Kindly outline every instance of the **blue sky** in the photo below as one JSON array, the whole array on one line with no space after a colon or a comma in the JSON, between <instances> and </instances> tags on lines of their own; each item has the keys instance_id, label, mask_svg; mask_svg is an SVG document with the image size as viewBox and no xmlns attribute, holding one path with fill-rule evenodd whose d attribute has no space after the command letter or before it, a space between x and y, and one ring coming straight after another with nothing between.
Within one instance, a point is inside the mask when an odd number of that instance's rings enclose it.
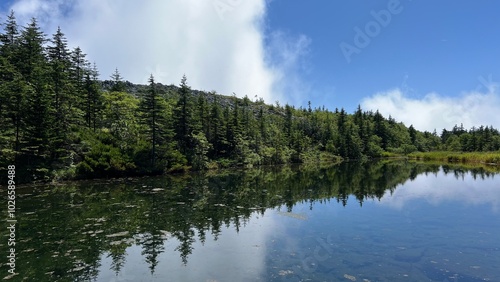
<instances>
[{"instance_id":1,"label":"blue sky","mask_svg":"<svg viewBox=\"0 0 500 282\"><path fill-rule=\"evenodd\" d=\"M315 104L321 103L343 106L351 110L366 97L394 87L407 88L413 97L421 97L430 92L436 92L446 96L457 96L463 91L474 90L480 82L477 77L482 76L487 79L489 75L500 80L499 56L500 50L500 24L496 15L500 9L500 1L482 1L480 5L472 1L323 1L275 0L269 5L267 23L268 30L283 30L293 35L304 34L311 39L307 61L309 69L302 77L312 82ZM399 3L399 13L393 14L385 27L381 26L380 30L360 52L352 55L350 63L345 58L339 45L343 42L354 45L355 27L365 30L366 26L375 19L371 12L387 11L390 2ZM332 94L327 89L334 89Z\"/></svg>"},{"instance_id":2,"label":"blue sky","mask_svg":"<svg viewBox=\"0 0 500 282\"><path fill-rule=\"evenodd\" d=\"M0 2L0 19L2 23L8 10L14 9L21 25L33 16L37 17L46 33L53 34L59 24L73 47L80 46L88 55L88 60L96 62L105 80L117 67L125 79L138 83L145 83L152 72L159 82L178 84L182 75L186 74L193 88L216 91L222 94L263 98L269 103L289 103L299 107L311 101L313 106L324 106L330 109L343 108L352 113L359 103L366 110L377 110L422 130L440 129L462 123L467 128L484 124L500 128L500 97L498 89L500 78L500 23L497 19L500 2L491 0L476 2L469 1L353 0L348 1L258 0L128 0L12 0Z\"/></svg>"}]
</instances>

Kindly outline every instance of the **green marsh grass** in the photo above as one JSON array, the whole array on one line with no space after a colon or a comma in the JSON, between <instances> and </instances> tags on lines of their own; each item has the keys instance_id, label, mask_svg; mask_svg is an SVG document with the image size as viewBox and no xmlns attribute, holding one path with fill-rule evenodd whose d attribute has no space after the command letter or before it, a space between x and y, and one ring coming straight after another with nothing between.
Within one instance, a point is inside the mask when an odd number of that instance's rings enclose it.
<instances>
[{"instance_id":1,"label":"green marsh grass","mask_svg":"<svg viewBox=\"0 0 500 282\"><path fill-rule=\"evenodd\" d=\"M409 159L423 160L446 161L451 163L455 163L459 162L464 163L477 163L493 165L500 165L500 151L492 152L456 152L438 151L433 152L418 152L410 153L408 156Z\"/></svg>"}]
</instances>

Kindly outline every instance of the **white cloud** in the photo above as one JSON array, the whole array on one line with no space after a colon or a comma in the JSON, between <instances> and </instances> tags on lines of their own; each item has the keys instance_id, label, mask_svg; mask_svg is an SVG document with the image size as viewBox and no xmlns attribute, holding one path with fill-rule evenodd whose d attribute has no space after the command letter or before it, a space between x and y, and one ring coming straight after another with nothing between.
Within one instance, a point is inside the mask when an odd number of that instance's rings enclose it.
<instances>
[{"instance_id":1,"label":"white cloud","mask_svg":"<svg viewBox=\"0 0 500 282\"><path fill-rule=\"evenodd\" d=\"M99 271L98 281L144 281L148 279L158 281L253 281L257 277L265 276L268 251L265 247L271 236L276 236L276 231L283 228L275 217L270 216L268 211L265 216L253 214L245 226L241 226L238 232L233 226L227 227L222 227L217 242L212 235L207 231L205 244L200 242L197 235L193 238L192 251L187 258L187 265L182 264L180 253L176 248L182 243L174 237L167 240L164 244L165 251L158 256L158 264L154 276L149 275L148 265L144 259L143 248L137 245L127 248L126 260L119 274L115 273L111 268L111 259L103 257Z\"/></svg>"},{"instance_id":2,"label":"white cloud","mask_svg":"<svg viewBox=\"0 0 500 282\"><path fill-rule=\"evenodd\" d=\"M465 93L457 97L445 97L435 93L430 93L419 99L410 97L398 88L376 94L363 100L361 104L363 109L376 111L379 110L386 118L390 115L398 121L400 121L408 125L413 124L416 129L422 130L433 131L435 128L439 133L443 128L450 129L455 125L463 124L465 128L477 127L481 125L491 125L496 128L500 128L500 116L497 111L500 107L500 95L496 86L490 85L485 93L478 90Z\"/></svg>"},{"instance_id":3,"label":"white cloud","mask_svg":"<svg viewBox=\"0 0 500 282\"><path fill-rule=\"evenodd\" d=\"M131 0L75 0L71 1L55 0L16 0L11 8L16 12L19 23L23 24L31 17L36 16L47 35L53 34L59 25L73 47L80 46L90 60L97 63L102 79L108 79L116 67L125 79L135 83L146 83L150 72L157 76L157 81L167 84L178 84L183 74L187 76L189 84L195 89L212 90L229 95L234 92L239 96L247 95L252 98L256 95L270 102L283 97L280 92L285 90L279 85L286 85L285 81L290 77L298 84L298 76L286 76L286 72L291 70L307 40L302 36L295 42L298 46L291 46L285 42L279 47L288 52L280 62L271 64L266 53L263 23L266 12L266 0L153 0L149 1Z\"/></svg>"},{"instance_id":4,"label":"white cloud","mask_svg":"<svg viewBox=\"0 0 500 282\"><path fill-rule=\"evenodd\" d=\"M267 56L267 60L273 69L276 76L274 87L275 93L286 93L286 95L279 100L282 102L286 102L290 104L302 104L304 99L311 90L301 76L305 72L309 69L306 58L309 53L309 47L311 43L311 39L303 34L295 36L282 31L274 31L269 36L267 40L268 42L266 52Z\"/></svg>"}]
</instances>

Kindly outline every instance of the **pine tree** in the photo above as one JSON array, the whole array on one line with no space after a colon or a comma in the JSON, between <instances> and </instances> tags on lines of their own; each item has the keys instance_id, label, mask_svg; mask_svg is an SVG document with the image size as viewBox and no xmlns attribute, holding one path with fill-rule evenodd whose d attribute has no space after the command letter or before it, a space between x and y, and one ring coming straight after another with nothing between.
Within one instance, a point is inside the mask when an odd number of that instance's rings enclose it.
<instances>
[{"instance_id":1,"label":"pine tree","mask_svg":"<svg viewBox=\"0 0 500 282\"><path fill-rule=\"evenodd\" d=\"M199 93L198 95L196 112L195 125L193 129L196 132L203 132L206 137L210 136L210 126L209 109L207 100L206 95L205 93Z\"/></svg>"},{"instance_id":2,"label":"pine tree","mask_svg":"<svg viewBox=\"0 0 500 282\"><path fill-rule=\"evenodd\" d=\"M70 53L69 58L70 62L69 75L69 79L73 87L73 96L75 99L74 104L78 109L83 120L79 119L77 122L84 121L83 125L84 124L88 125L88 101L87 90L87 86L86 82L87 76L92 71L90 67L90 63L85 59L86 55L83 52L80 47L75 47Z\"/></svg>"},{"instance_id":3,"label":"pine tree","mask_svg":"<svg viewBox=\"0 0 500 282\"><path fill-rule=\"evenodd\" d=\"M50 139L54 132L52 129L54 109L52 103L53 100L49 91L50 88L48 84L49 78L49 69L47 60L44 55L45 50L44 45L46 38L34 17L29 24L23 29L19 38L19 70L26 82L27 86L26 99L27 103L26 122L26 141L27 145L24 151L27 158L26 162L31 166L40 167L46 167L45 162L49 160L51 152L50 143ZM36 175L36 170L32 172ZM41 176L45 175L42 171Z\"/></svg>"},{"instance_id":4,"label":"pine tree","mask_svg":"<svg viewBox=\"0 0 500 282\"><path fill-rule=\"evenodd\" d=\"M125 86L123 80L123 78L118 70L118 68L115 68L115 70L113 74L112 74L110 78L111 78L113 84L111 90L112 91L116 92L120 92L125 90Z\"/></svg>"},{"instance_id":5,"label":"pine tree","mask_svg":"<svg viewBox=\"0 0 500 282\"><path fill-rule=\"evenodd\" d=\"M7 58L10 63L14 63L15 59L16 51L18 47L18 38L19 34L17 22L15 16L14 11L11 11L4 26L5 33L0 35L0 44L1 42L0 51L0 56Z\"/></svg>"},{"instance_id":6,"label":"pine tree","mask_svg":"<svg viewBox=\"0 0 500 282\"><path fill-rule=\"evenodd\" d=\"M21 75L14 70L13 66L9 64L5 58L0 57L0 132L0 137L6 140L0 140L0 148L12 149L17 152L19 152L21 148L21 140L24 134L25 126L26 102L27 86Z\"/></svg>"},{"instance_id":7,"label":"pine tree","mask_svg":"<svg viewBox=\"0 0 500 282\"><path fill-rule=\"evenodd\" d=\"M52 84L54 104L53 106L55 114L54 120L55 122L54 129L60 139L55 145L59 147L65 138L65 133L69 131L70 124L75 122L76 117L72 117L75 111L73 103L78 97L71 95L74 90L70 82L70 68L71 64L70 59L70 53L68 48L66 39L60 28L58 28L51 41L52 45L47 48L48 52L49 64L51 68L50 74L52 79L51 84Z\"/></svg>"},{"instance_id":8,"label":"pine tree","mask_svg":"<svg viewBox=\"0 0 500 282\"><path fill-rule=\"evenodd\" d=\"M417 133L416 129L412 126L414 125L410 125L410 128L409 126L408 131L410 136L411 144L414 144L412 145L417 146Z\"/></svg>"},{"instance_id":9,"label":"pine tree","mask_svg":"<svg viewBox=\"0 0 500 282\"><path fill-rule=\"evenodd\" d=\"M0 168L5 158L9 155L12 160L12 151L19 151L23 118L25 110L24 104L25 98L24 80L17 70L15 63L17 63L16 56L16 52L18 48L18 27L12 10L4 26L4 33L0 33L0 150L2 157L0 157Z\"/></svg>"},{"instance_id":10,"label":"pine tree","mask_svg":"<svg viewBox=\"0 0 500 282\"><path fill-rule=\"evenodd\" d=\"M212 150L211 156L216 159L220 156L225 154L226 146L227 143L224 123L222 115L222 111L218 103L217 96L214 96L214 101L211 108L210 115L210 134L207 140L213 145Z\"/></svg>"},{"instance_id":11,"label":"pine tree","mask_svg":"<svg viewBox=\"0 0 500 282\"><path fill-rule=\"evenodd\" d=\"M374 134L381 138L381 146L385 151L388 147L389 139L387 126L386 126L384 117L380 114L378 110L377 110L374 116Z\"/></svg>"},{"instance_id":12,"label":"pine tree","mask_svg":"<svg viewBox=\"0 0 500 282\"><path fill-rule=\"evenodd\" d=\"M192 148L192 139L191 135L193 132L193 108L191 100L191 90L187 83L187 79L185 75L184 75L181 80L179 92L179 98L174 112L175 116L175 125L174 125L176 136L181 153L188 157L188 160L193 152L188 152L188 148Z\"/></svg>"},{"instance_id":13,"label":"pine tree","mask_svg":"<svg viewBox=\"0 0 500 282\"><path fill-rule=\"evenodd\" d=\"M98 73L97 66L94 64L93 68L85 71L85 85L84 89L85 97L84 114L85 120L87 127L92 129L95 133L97 128L98 123L101 118L101 113L103 109L103 101L100 89L98 83Z\"/></svg>"},{"instance_id":14,"label":"pine tree","mask_svg":"<svg viewBox=\"0 0 500 282\"><path fill-rule=\"evenodd\" d=\"M150 156L151 168L155 168L157 156L156 150L158 145L162 143L161 132L165 128L165 123L162 117L162 112L164 112L163 104L160 100L153 75L151 74L149 81L149 85L147 93L146 92L141 101L140 107L141 115L141 122L144 127L144 132L146 135L147 139L150 143L151 152Z\"/></svg>"},{"instance_id":15,"label":"pine tree","mask_svg":"<svg viewBox=\"0 0 500 282\"><path fill-rule=\"evenodd\" d=\"M71 80L76 86L77 90L83 90L84 83L86 75L90 70L90 66L89 62L85 59L86 55L81 49L80 47L76 47L70 54L71 65L70 72L70 76Z\"/></svg>"}]
</instances>

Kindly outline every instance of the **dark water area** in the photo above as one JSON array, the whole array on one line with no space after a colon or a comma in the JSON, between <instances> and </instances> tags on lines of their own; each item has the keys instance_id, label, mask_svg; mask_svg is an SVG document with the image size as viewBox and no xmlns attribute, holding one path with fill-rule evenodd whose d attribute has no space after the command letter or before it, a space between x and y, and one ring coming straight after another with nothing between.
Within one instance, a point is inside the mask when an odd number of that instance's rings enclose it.
<instances>
[{"instance_id":1,"label":"dark water area","mask_svg":"<svg viewBox=\"0 0 500 282\"><path fill-rule=\"evenodd\" d=\"M8 234L6 219L1 230L1 277L8 281L283 281L500 281L500 176L480 168L475 169L402 161L380 161L363 163L352 162L330 167L298 168L285 167L223 172L208 175L196 174L175 177L171 176L90 181L41 186L18 187L16 191L16 276L9 276L6 256ZM8 194L2 186L2 195Z\"/></svg>"}]
</instances>

